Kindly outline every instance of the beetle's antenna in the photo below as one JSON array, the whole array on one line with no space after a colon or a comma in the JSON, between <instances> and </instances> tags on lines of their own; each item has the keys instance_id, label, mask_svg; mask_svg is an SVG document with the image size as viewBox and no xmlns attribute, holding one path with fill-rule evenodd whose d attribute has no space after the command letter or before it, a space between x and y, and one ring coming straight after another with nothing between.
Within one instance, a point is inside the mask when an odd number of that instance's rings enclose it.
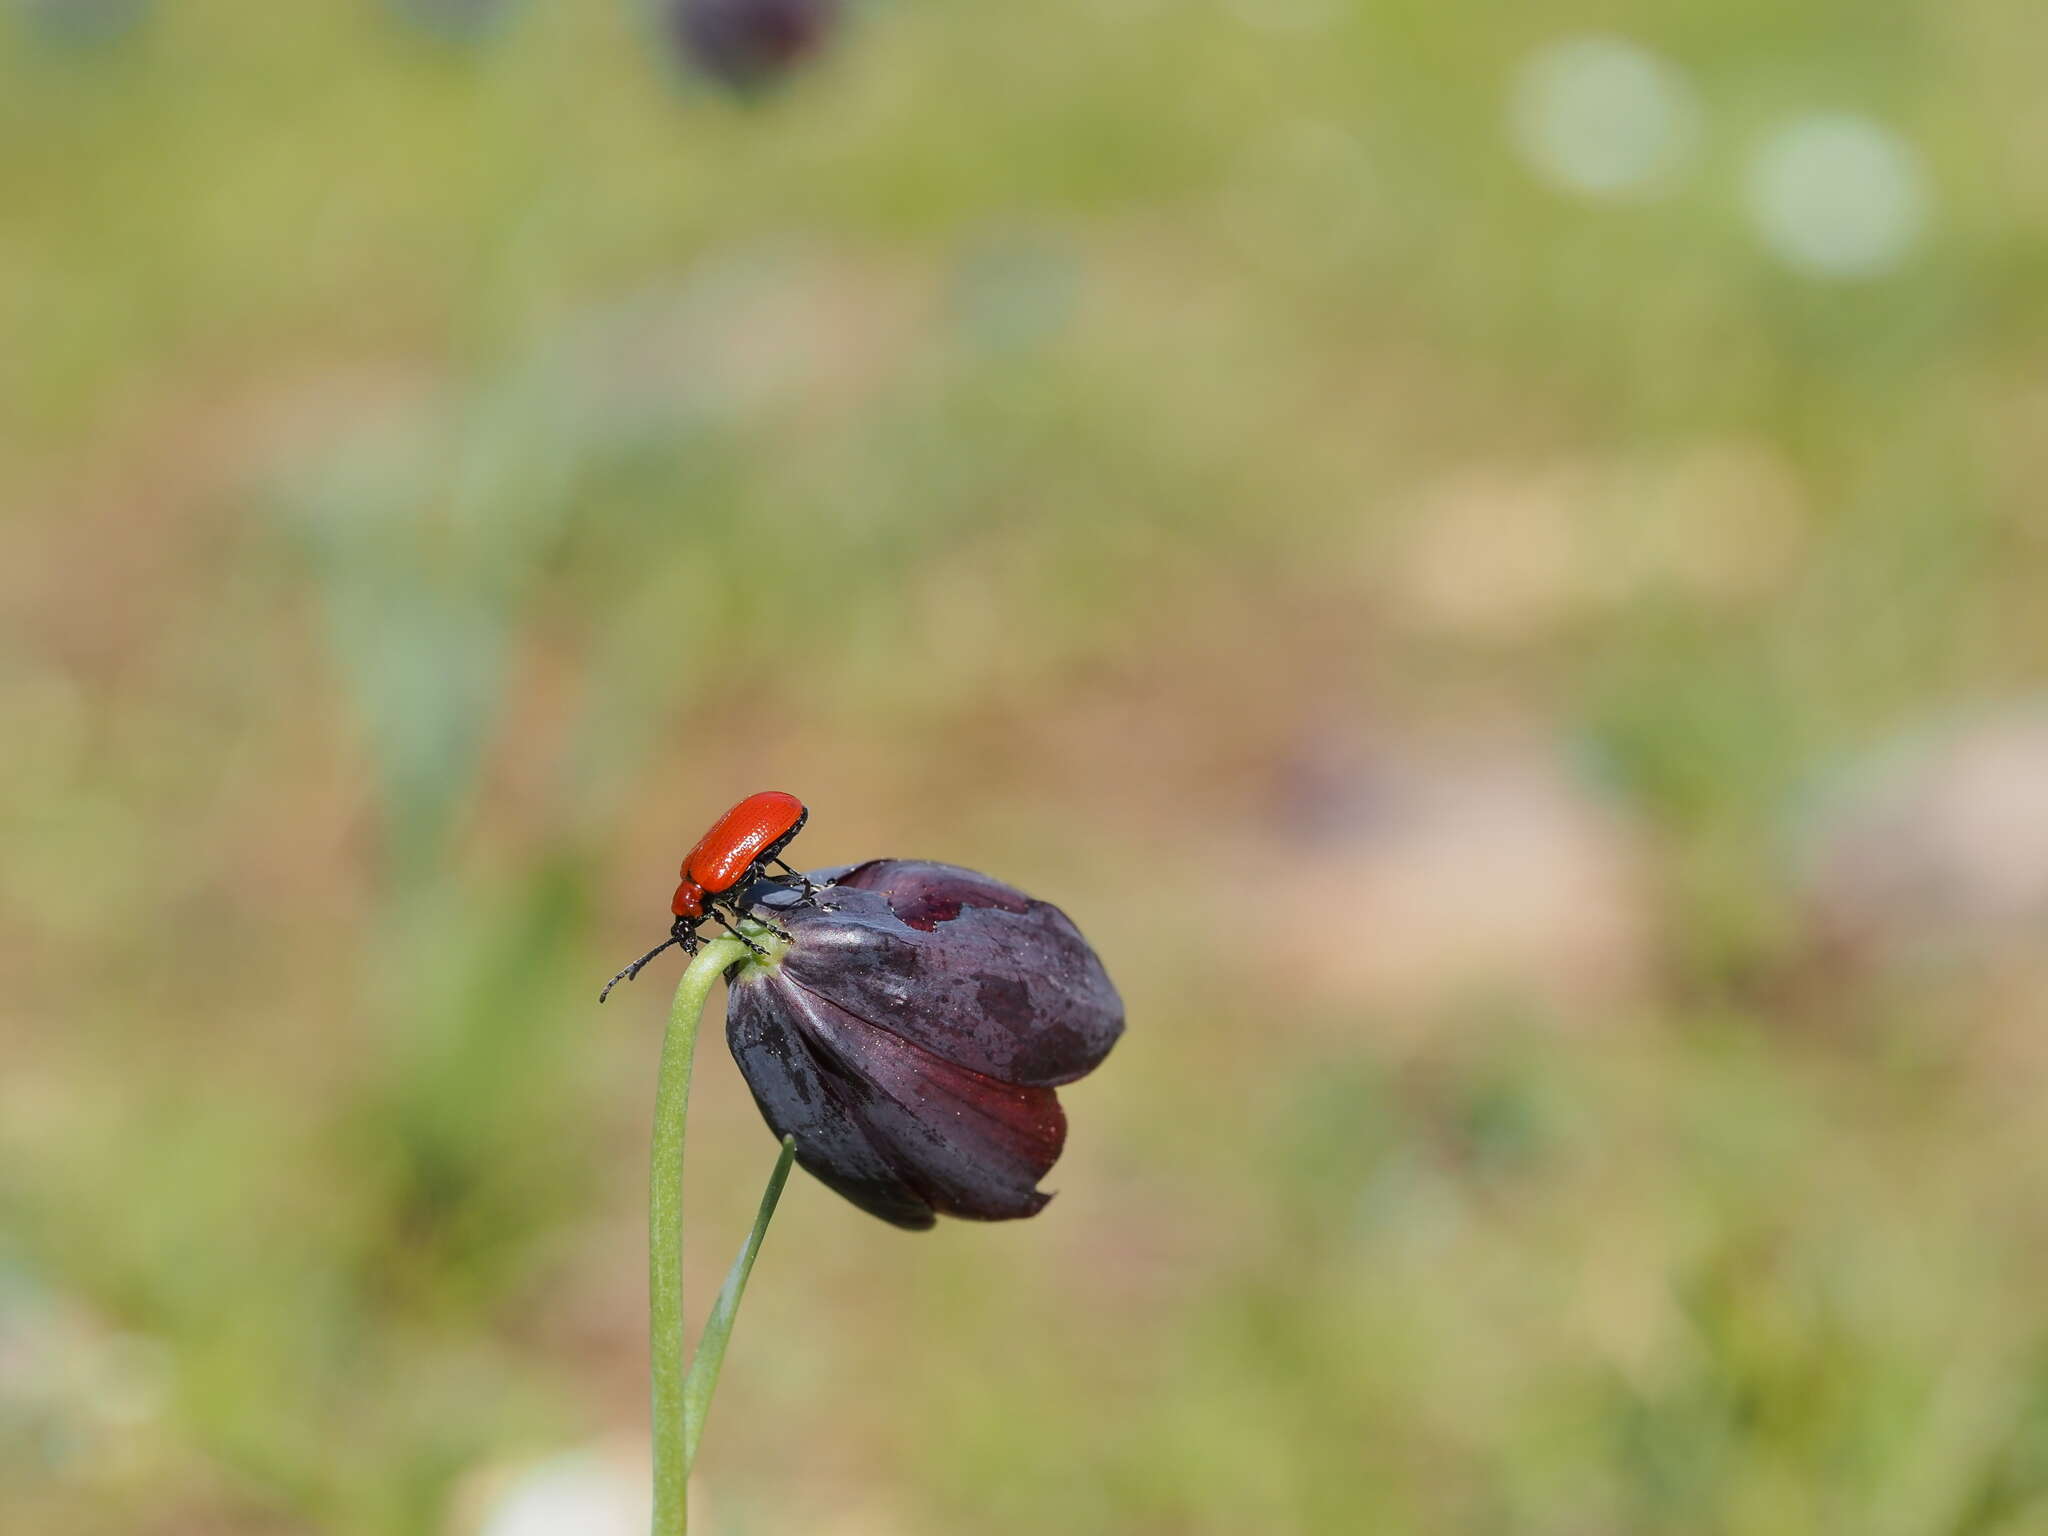
<instances>
[{"instance_id":1,"label":"beetle's antenna","mask_svg":"<svg viewBox=\"0 0 2048 1536\"><path fill-rule=\"evenodd\" d=\"M668 948L683 943L682 934L673 932L668 938L612 978L601 991L599 1000L602 1005L611 991L620 981L633 979L653 959Z\"/></svg>"}]
</instances>

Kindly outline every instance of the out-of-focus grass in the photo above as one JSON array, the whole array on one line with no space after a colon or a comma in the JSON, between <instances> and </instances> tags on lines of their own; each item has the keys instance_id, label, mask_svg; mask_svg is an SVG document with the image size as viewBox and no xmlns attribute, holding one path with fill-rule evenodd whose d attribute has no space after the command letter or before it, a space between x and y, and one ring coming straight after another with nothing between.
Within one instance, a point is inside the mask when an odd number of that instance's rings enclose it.
<instances>
[{"instance_id":1,"label":"out-of-focus grass","mask_svg":"<svg viewBox=\"0 0 2048 1536\"><path fill-rule=\"evenodd\" d=\"M1630 1531L2013 1533L2048 1529L2048 1275L2037 976L1989 949L1927 964L1830 946L1794 856L1847 759L2044 684L2042 16L2018 6L1321 6L1297 29L1246 5L877 8L820 74L750 109L673 89L616 7L533 6L475 50L402 28L378 5L190 2L99 40L5 27L0 156L0 572L0 849L0 1529L53 1533L463 1530L523 1460L643 1433L642 1167L660 981L593 1008L594 985L658 927L663 871L715 808L768 783L810 799L809 861L921 853L988 867L1062 902L1100 943L1131 1004L1131 1034L1099 1078L1074 1089L1061 1198L1033 1224L903 1238L798 1181L755 1280L701 1474L708 1530L849 1532ZM1700 156L1657 197L1595 205L1545 189L1505 142L1507 91L1528 49L1591 23L1628 30L1687 72L1703 104ZM1743 157L1788 113L1850 108L1889 120L1926 155L1936 199L1928 238L1895 273L1831 286L1775 266L1739 214ZM743 1227L772 1149L728 1061L709 1051L693 1136L693 1286L702 1306ZM1512 842L1517 879L1472 871Z\"/></svg>"}]
</instances>

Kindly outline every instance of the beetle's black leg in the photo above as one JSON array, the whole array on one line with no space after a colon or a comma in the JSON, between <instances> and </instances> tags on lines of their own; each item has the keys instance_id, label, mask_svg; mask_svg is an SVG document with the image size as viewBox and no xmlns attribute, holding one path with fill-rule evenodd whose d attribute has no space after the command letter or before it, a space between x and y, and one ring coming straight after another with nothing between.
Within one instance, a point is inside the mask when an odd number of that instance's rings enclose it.
<instances>
[{"instance_id":1,"label":"beetle's black leg","mask_svg":"<svg viewBox=\"0 0 2048 1536\"><path fill-rule=\"evenodd\" d=\"M760 924L776 937L786 942L790 941L792 936L788 931L768 918L757 914L752 916L751 920Z\"/></svg>"},{"instance_id":2,"label":"beetle's black leg","mask_svg":"<svg viewBox=\"0 0 2048 1536\"><path fill-rule=\"evenodd\" d=\"M815 905L817 894L822 888L810 881L806 875L792 867L778 856L768 862L780 867L785 875L796 880L801 888L801 901Z\"/></svg>"},{"instance_id":3,"label":"beetle's black leg","mask_svg":"<svg viewBox=\"0 0 2048 1536\"><path fill-rule=\"evenodd\" d=\"M796 880L801 886L800 904L807 904L826 912L837 910L833 905L819 900L820 895L827 888L809 880L808 876L789 865L778 857L771 861L782 869L788 877Z\"/></svg>"},{"instance_id":4,"label":"beetle's black leg","mask_svg":"<svg viewBox=\"0 0 2048 1536\"><path fill-rule=\"evenodd\" d=\"M720 912L714 909L707 914L712 917L734 937L739 939L751 952L758 956L765 956L767 952L750 938L742 933ZM781 930L774 930L779 934Z\"/></svg>"}]
</instances>

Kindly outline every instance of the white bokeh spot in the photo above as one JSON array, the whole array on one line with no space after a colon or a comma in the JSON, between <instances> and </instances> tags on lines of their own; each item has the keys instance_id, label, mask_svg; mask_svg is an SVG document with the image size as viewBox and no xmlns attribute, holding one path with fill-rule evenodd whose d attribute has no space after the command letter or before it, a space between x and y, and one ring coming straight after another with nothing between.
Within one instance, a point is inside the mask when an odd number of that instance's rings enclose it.
<instances>
[{"instance_id":1,"label":"white bokeh spot","mask_svg":"<svg viewBox=\"0 0 2048 1536\"><path fill-rule=\"evenodd\" d=\"M1541 177L1559 187L1588 196L1615 196L1641 190L1664 178L1687 158L1697 137L1699 111L1690 85L1673 67L1645 48L1619 36L1584 35L1551 42L1532 53L1521 68L1510 100L1509 129L1515 148Z\"/></svg>"},{"instance_id":2,"label":"white bokeh spot","mask_svg":"<svg viewBox=\"0 0 2048 1536\"><path fill-rule=\"evenodd\" d=\"M593 1454L567 1454L530 1466L521 1472L491 1505L482 1523L480 1536L642 1536L649 1521L649 1498L640 1482L628 1480L622 1469Z\"/></svg>"},{"instance_id":3,"label":"white bokeh spot","mask_svg":"<svg viewBox=\"0 0 2048 1536\"><path fill-rule=\"evenodd\" d=\"M1823 277L1859 277L1879 274L1898 265L1917 243L1927 221L1929 201L1925 173L1916 150L1894 131L1868 118L1845 114L1815 114L1799 118L1774 131L1753 154L1745 178L1746 205L1762 239L1774 254L1798 270Z\"/></svg>"}]
</instances>

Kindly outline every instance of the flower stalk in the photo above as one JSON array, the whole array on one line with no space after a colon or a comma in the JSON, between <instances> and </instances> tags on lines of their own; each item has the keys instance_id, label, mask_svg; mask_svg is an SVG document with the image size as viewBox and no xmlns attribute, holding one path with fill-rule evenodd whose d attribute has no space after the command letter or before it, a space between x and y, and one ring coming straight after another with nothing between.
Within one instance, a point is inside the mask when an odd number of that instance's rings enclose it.
<instances>
[{"instance_id":1,"label":"flower stalk","mask_svg":"<svg viewBox=\"0 0 2048 1536\"><path fill-rule=\"evenodd\" d=\"M739 1302L793 1159L793 1145L786 1139L753 1228L706 1324L696 1361L686 1361L683 1280L683 1169L689 1097L699 1023L716 982L733 964L760 959L738 938L720 938L704 944L686 969L675 994L658 1071L649 1210L649 1272L653 1447L653 1536L687 1536L687 1482ZM742 928L757 945L781 947L767 930L749 922Z\"/></svg>"}]
</instances>

